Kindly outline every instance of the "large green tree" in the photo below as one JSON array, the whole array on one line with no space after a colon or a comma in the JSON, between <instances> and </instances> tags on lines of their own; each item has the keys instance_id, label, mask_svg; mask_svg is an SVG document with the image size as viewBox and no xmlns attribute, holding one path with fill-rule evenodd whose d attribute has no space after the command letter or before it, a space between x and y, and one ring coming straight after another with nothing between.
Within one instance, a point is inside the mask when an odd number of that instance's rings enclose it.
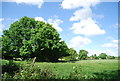
<instances>
[{"instance_id":1,"label":"large green tree","mask_svg":"<svg viewBox=\"0 0 120 81\"><path fill-rule=\"evenodd\" d=\"M35 21L34 18L29 18L25 16L18 21L17 21L12 24L11 24L9 29L4 31L2 37L2 53L4 58L20 57L25 58L23 59L37 57L37 60L42 61L56 61L59 59L57 58L63 57L68 55L66 51L68 48L65 42L63 40L62 42L58 32L49 24L41 21Z\"/></svg>"},{"instance_id":2,"label":"large green tree","mask_svg":"<svg viewBox=\"0 0 120 81\"><path fill-rule=\"evenodd\" d=\"M79 53L79 59L82 60L86 60L87 58L88 51L84 50L80 50Z\"/></svg>"}]
</instances>

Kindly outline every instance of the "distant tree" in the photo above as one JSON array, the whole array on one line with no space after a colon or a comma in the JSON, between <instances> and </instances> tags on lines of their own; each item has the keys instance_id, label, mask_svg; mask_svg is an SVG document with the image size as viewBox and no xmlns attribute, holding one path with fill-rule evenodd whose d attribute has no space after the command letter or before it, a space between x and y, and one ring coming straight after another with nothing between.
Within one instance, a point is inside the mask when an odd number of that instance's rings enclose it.
<instances>
[{"instance_id":1,"label":"distant tree","mask_svg":"<svg viewBox=\"0 0 120 81\"><path fill-rule=\"evenodd\" d=\"M93 56L94 59L98 59L98 57L95 53Z\"/></svg>"},{"instance_id":2,"label":"distant tree","mask_svg":"<svg viewBox=\"0 0 120 81\"><path fill-rule=\"evenodd\" d=\"M99 58L104 59L106 59L107 55L106 53L101 53L99 56Z\"/></svg>"},{"instance_id":3,"label":"distant tree","mask_svg":"<svg viewBox=\"0 0 120 81\"><path fill-rule=\"evenodd\" d=\"M54 62L58 60L58 58L68 55L66 51L68 48L65 42L66 41L61 41L60 35L59 34L50 24L40 21L35 21L35 19L33 18L29 18L25 16L18 21L17 21L10 25L10 28L7 30L3 31L2 40L2 51L3 57L7 58L20 57L25 58L23 59L37 57L37 60L42 61L50 61Z\"/></svg>"},{"instance_id":4,"label":"distant tree","mask_svg":"<svg viewBox=\"0 0 120 81\"><path fill-rule=\"evenodd\" d=\"M115 57L113 56L107 56L107 59L115 59Z\"/></svg>"},{"instance_id":5,"label":"distant tree","mask_svg":"<svg viewBox=\"0 0 120 81\"><path fill-rule=\"evenodd\" d=\"M79 53L79 57L77 57L81 60L86 60L87 58L88 51L84 50L80 50Z\"/></svg>"}]
</instances>

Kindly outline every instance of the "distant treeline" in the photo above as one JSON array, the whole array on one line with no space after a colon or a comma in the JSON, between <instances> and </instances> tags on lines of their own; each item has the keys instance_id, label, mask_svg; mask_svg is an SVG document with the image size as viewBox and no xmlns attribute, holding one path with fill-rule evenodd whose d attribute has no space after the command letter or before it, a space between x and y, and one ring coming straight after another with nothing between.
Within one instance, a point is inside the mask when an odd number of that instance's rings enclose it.
<instances>
[{"instance_id":1,"label":"distant treeline","mask_svg":"<svg viewBox=\"0 0 120 81\"><path fill-rule=\"evenodd\" d=\"M118 59L118 57L108 55L105 53L98 54L100 55L98 56L95 54L94 54L90 56L88 56L88 51L84 50L80 50L78 54L73 48L70 48L69 51L70 56L64 57L61 59L60 60L72 61L79 60L88 60L101 59Z\"/></svg>"}]
</instances>

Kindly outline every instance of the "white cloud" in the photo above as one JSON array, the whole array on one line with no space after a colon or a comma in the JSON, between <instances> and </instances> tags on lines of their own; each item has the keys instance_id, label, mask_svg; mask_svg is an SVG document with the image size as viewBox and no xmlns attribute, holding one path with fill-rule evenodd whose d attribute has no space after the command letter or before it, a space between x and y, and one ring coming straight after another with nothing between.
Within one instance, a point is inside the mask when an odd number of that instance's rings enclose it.
<instances>
[{"instance_id":1,"label":"white cloud","mask_svg":"<svg viewBox=\"0 0 120 81\"><path fill-rule=\"evenodd\" d=\"M80 9L74 12L74 17L73 15L70 19L70 21L75 21L84 20L88 18L91 18L92 16L92 12L91 8L84 8Z\"/></svg>"},{"instance_id":2,"label":"white cloud","mask_svg":"<svg viewBox=\"0 0 120 81\"><path fill-rule=\"evenodd\" d=\"M97 18L101 19L104 18L104 15L99 15L93 14L91 8L84 8L77 10L73 13L75 15L71 17L70 20L70 21L74 21L87 20L89 18L94 18L92 17Z\"/></svg>"},{"instance_id":3,"label":"white cloud","mask_svg":"<svg viewBox=\"0 0 120 81\"><path fill-rule=\"evenodd\" d=\"M56 29L56 30L60 32L64 30L60 27L59 26L62 22L63 24L63 21L59 19L55 16L55 18L51 18L47 20L43 19L45 18L39 17L35 17L36 22L37 21L41 21L48 22L48 23L53 25L51 26Z\"/></svg>"},{"instance_id":4,"label":"white cloud","mask_svg":"<svg viewBox=\"0 0 120 81\"><path fill-rule=\"evenodd\" d=\"M95 21L91 18L86 19L88 20L81 20L80 22L76 23L74 23L72 27L69 29L74 30L72 31L76 34L82 34L86 36L91 36L96 35L105 34L105 30L100 29L100 28L96 22L97 21Z\"/></svg>"},{"instance_id":5,"label":"white cloud","mask_svg":"<svg viewBox=\"0 0 120 81\"><path fill-rule=\"evenodd\" d=\"M101 29L98 24L97 24L95 20L93 20L94 15L93 14L91 8L92 7L96 6L99 2L100 4L100 0L75 0L77 1L71 0L63 0L62 4L61 5L63 9L73 9L78 8L80 9L74 12L74 17L73 15L70 19L70 21L78 21L77 23L73 23L73 26L69 29L74 30L72 31L76 34L82 34L86 36L90 36L104 34L106 33L105 30ZM104 16L102 15L97 16L101 18Z\"/></svg>"},{"instance_id":6,"label":"white cloud","mask_svg":"<svg viewBox=\"0 0 120 81\"><path fill-rule=\"evenodd\" d=\"M118 42L120 42L120 40L115 40L112 36L111 39L111 43L107 43L102 45L102 47L107 48L114 48L118 49Z\"/></svg>"},{"instance_id":7,"label":"white cloud","mask_svg":"<svg viewBox=\"0 0 120 81\"><path fill-rule=\"evenodd\" d=\"M120 40L112 40L112 42L117 43L120 41Z\"/></svg>"},{"instance_id":8,"label":"white cloud","mask_svg":"<svg viewBox=\"0 0 120 81\"><path fill-rule=\"evenodd\" d=\"M1 18L0 19L0 32L2 32L4 27L4 24L3 26L2 21L5 19Z\"/></svg>"},{"instance_id":9,"label":"white cloud","mask_svg":"<svg viewBox=\"0 0 120 81\"><path fill-rule=\"evenodd\" d=\"M35 17L35 21L42 21L47 22L43 19L45 18L39 17Z\"/></svg>"},{"instance_id":10,"label":"white cloud","mask_svg":"<svg viewBox=\"0 0 120 81\"><path fill-rule=\"evenodd\" d=\"M69 47L76 48L80 48L85 46L86 45L91 43L92 41L90 39L83 37L79 36L75 36L77 37L72 38L70 42Z\"/></svg>"},{"instance_id":11,"label":"white cloud","mask_svg":"<svg viewBox=\"0 0 120 81\"><path fill-rule=\"evenodd\" d=\"M106 49L106 53L109 55L114 56L118 56L118 52L120 49L118 48L118 44L120 43L118 43L120 40L115 40L113 37L111 40L111 43L107 43L102 45L103 48Z\"/></svg>"},{"instance_id":12,"label":"white cloud","mask_svg":"<svg viewBox=\"0 0 120 81\"><path fill-rule=\"evenodd\" d=\"M59 26L62 22L63 24L63 21L59 19L48 19L47 22L51 24L52 24L52 25L56 30L60 32L64 30L60 27Z\"/></svg>"},{"instance_id":13,"label":"white cloud","mask_svg":"<svg viewBox=\"0 0 120 81\"><path fill-rule=\"evenodd\" d=\"M19 4L24 3L24 4L33 5L37 5L39 9L40 7L41 9L42 3L43 5L43 0L6 0L6 2L15 2Z\"/></svg>"},{"instance_id":14,"label":"white cloud","mask_svg":"<svg viewBox=\"0 0 120 81\"><path fill-rule=\"evenodd\" d=\"M103 44L102 47L111 48L109 47L116 48L118 47L118 44L114 43L106 43L108 44Z\"/></svg>"},{"instance_id":15,"label":"white cloud","mask_svg":"<svg viewBox=\"0 0 120 81\"><path fill-rule=\"evenodd\" d=\"M94 6L100 2L100 0L74 0L76 1L72 0L63 0L61 5L63 9L73 9L81 7L85 7L83 8L87 7L85 8L89 7Z\"/></svg>"},{"instance_id":16,"label":"white cloud","mask_svg":"<svg viewBox=\"0 0 120 81\"><path fill-rule=\"evenodd\" d=\"M118 40L110 36L106 38L112 42L112 43L116 43L120 42L120 40Z\"/></svg>"}]
</instances>

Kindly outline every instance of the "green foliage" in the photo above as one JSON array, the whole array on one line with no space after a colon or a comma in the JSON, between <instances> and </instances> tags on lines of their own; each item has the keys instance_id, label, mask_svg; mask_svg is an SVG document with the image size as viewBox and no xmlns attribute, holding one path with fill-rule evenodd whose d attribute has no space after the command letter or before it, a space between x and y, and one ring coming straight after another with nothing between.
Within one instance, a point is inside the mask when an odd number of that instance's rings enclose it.
<instances>
[{"instance_id":1,"label":"green foliage","mask_svg":"<svg viewBox=\"0 0 120 81\"><path fill-rule=\"evenodd\" d=\"M77 52L72 48L71 48L68 50L69 56L62 58L66 61L75 61L77 56Z\"/></svg>"},{"instance_id":2,"label":"green foliage","mask_svg":"<svg viewBox=\"0 0 120 81\"><path fill-rule=\"evenodd\" d=\"M35 66L31 67L29 66L31 65L24 65L24 67L22 67L20 71L14 75L16 76L12 77L15 79L50 79L55 78L55 74L51 71L53 70L51 70L47 67L46 67L42 69Z\"/></svg>"},{"instance_id":3,"label":"green foliage","mask_svg":"<svg viewBox=\"0 0 120 81\"><path fill-rule=\"evenodd\" d=\"M12 61L14 60L10 60L7 64L3 65L2 66L2 72L3 74L7 72L8 74L12 75L19 70L19 66L20 68L19 64L18 64L14 62ZM7 74L6 73L6 75L7 75Z\"/></svg>"},{"instance_id":4,"label":"green foliage","mask_svg":"<svg viewBox=\"0 0 120 81\"><path fill-rule=\"evenodd\" d=\"M37 57L37 60L40 61L51 61L53 62L58 60L58 58L68 55L66 51L68 48L65 42L60 40L62 39L59 37L59 33L49 24L41 21L35 21L34 18L29 18L25 16L18 21L17 21L10 25L10 28L7 30L3 31L2 40L2 53L4 58L23 57L21 58L27 59L25 58L30 58Z\"/></svg>"},{"instance_id":5,"label":"green foliage","mask_svg":"<svg viewBox=\"0 0 120 81\"><path fill-rule=\"evenodd\" d=\"M5 72L2 76L2 80L4 81L8 81L6 80L10 79L8 80L13 79L11 75L9 73Z\"/></svg>"},{"instance_id":6,"label":"green foliage","mask_svg":"<svg viewBox=\"0 0 120 81\"><path fill-rule=\"evenodd\" d=\"M115 57L113 56L107 56L107 59L115 59Z\"/></svg>"},{"instance_id":7,"label":"green foliage","mask_svg":"<svg viewBox=\"0 0 120 81\"><path fill-rule=\"evenodd\" d=\"M92 57L92 59L99 59L99 57L95 54L89 57Z\"/></svg>"},{"instance_id":8,"label":"green foliage","mask_svg":"<svg viewBox=\"0 0 120 81\"><path fill-rule=\"evenodd\" d=\"M107 55L106 53L101 53L99 56L99 58L104 59L106 59Z\"/></svg>"},{"instance_id":9,"label":"green foliage","mask_svg":"<svg viewBox=\"0 0 120 81\"><path fill-rule=\"evenodd\" d=\"M73 66L73 70L72 71L69 75L69 78L72 79L85 79L83 77L82 70L81 66Z\"/></svg>"},{"instance_id":10,"label":"green foliage","mask_svg":"<svg viewBox=\"0 0 120 81\"><path fill-rule=\"evenodd\" d=\"M93 56L94 59L99 59L97 55L95 53Z\"/></svg>"},{"instance_id":11,"label":"green foliage","mask_svg":"<svg viewBox=\"0 0 120 81\"><path fill-rule=\"evenodd\" d=\"M82 60L86 60L87 58L88 51L84 50L80 50L79 53L79 59Z\"/></svg>"},{"instance_id":12,"label":"green foliage","mask_svg":"<svg viewBox=\"0 0 120 81\"><path fill-rule=\"evenodd\" d=\"M12 61L14 60L11 60L7 62L5 61L3 62L6 62L1 64L3 64L2 67L2 73L1 78L2 76L3 81L7 81L9 78L9 81L14 81L12 80L13 78L13 77L16 73L17 71L18 73L20 65L14 62Z\"/></svg>"},{"instance_id":13,"label":"green foliage","mask_svg":"<svg viewBox=\"0 0 120 81\"><path fill-rule=\"evenodd\" d=\"M46 66L43 68L42 67L40 74L41 74L41 78L48 79L53 79L57 76L56 75L53 71L53 70Z\"/></svg>"}]
</instances>

